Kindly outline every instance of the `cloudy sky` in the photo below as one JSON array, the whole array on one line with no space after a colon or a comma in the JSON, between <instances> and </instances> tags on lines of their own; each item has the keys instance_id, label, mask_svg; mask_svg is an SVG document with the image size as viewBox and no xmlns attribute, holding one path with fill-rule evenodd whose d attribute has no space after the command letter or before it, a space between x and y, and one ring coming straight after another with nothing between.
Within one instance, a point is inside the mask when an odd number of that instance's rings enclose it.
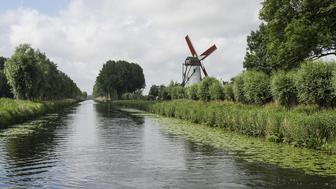
<instances>
[{"instance_id":1,"label":"cloudy sky","mask_svg":"<svg viewBox=\"0 0 336 189\"><path fill-rule=\"evenodd\" d=\"M246 48L246 38L250 31L255 29L259 26L258 12L261 7L261 0L122 0L4 0L0 0L0 56L10 56L19 43L28 43L44 52L58 65L59 69L69 75L78 85L81 89L91 93L96 76L104 63L108 60L125 60L138 63L143 67L146 79L147 89L153 84L167 84L172 80L181 82L181 64L190 53L184 40L185 35L189 34L195 48L200 54L214 43L219 48L203 62L209 74L223 80L228 80L242 70L242 64Z\"/></svg>"}]
</instances>

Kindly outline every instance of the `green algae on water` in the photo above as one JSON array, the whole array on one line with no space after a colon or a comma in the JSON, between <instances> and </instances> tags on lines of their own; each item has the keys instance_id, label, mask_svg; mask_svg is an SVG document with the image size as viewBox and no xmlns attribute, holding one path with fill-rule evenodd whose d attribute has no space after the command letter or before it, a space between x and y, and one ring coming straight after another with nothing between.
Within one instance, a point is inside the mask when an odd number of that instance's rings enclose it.
<instances>
[{"instance_id":1,"label":"green algae on water","mask_svg":"<svg viewBox=\"0 0 336 189\"><path fill-rule=\"evenodd\" d=\"M321 151L304 148L293 147L286 144L281 144L268 141L262 138L251 137L225 130L223 128L211 127L204 125L190 123L190 122L172 118L168 118L155 115L148 116L149 114L145 112L142 114L138 111L130 111L137 116L145 116L149 117L158 123L166 131L172 134L179 135L194 142L200 143L231 152L235 158L241 159L250 162L255 162L276 165L283 168L292 168L301 170L310 175L332 176L336 176L336 155L327 154Z\"/></svg>"}]
</instances>

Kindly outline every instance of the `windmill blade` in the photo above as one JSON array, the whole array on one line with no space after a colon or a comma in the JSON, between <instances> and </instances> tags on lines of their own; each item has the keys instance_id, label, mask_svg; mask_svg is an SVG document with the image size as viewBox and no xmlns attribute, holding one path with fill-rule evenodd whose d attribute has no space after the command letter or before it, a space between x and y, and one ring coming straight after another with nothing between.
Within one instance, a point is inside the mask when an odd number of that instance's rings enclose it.
<instances>
[{"instance_id":1,"label":"windmill blade","mask_svg":"<svg viewBox=\"0 0 336 189\"><path fill-rule=\"evenodd\" d=\"M201 68L206 78L208 76L207 72L205 68L201 62Z\"/></svg>"},{"instance_id":2,"label":"windmill blade","mask_svg":"<svg viewBox=\"0 0 336 189\"><path fill-rule=\"evenodd\" d=\"M190 41L188 34L185 38L185 39L187 43L191 53L193 57L197 57L197 54L191 42L191 39Z\"/></svg>"},{"instance_id":3,"label":"windmill blade","mask_svg":"<svg viewBox=\"0 0 336 189\"><path fill-rule=\"evenodd\" d=\"M203 57L199 60L203 60L207 57L217 49L216 45L214 45L212 46L204 52L201 54L201 57Z\"/></svg>"}]
</instances>

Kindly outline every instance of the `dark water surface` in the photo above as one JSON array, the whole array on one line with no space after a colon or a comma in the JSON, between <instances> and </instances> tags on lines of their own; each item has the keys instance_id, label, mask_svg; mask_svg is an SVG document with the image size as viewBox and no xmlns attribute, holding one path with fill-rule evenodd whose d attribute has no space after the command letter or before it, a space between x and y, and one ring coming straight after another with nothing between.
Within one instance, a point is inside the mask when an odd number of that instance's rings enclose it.
<instances>
[{"instance_id":1,"label":"dark water surface","mask_svg":"<svg viewBox=\"0 0 336 189\"><path fill-rule=\"evenodd\" d=\"M186 140L181 137L168 134L160 126L156 119L150 116L135 116L115 110L106 104L97 104L92 101L85 101L74 107L70 108L59 114L52 114L30 123L0 131L0 188L116 188L335 188L336 178L305 175L302 171L290 169L284 169L274 166L257 163L250 163L235 157L229 152L194 143Z\"/></svg>"}]
</instances>

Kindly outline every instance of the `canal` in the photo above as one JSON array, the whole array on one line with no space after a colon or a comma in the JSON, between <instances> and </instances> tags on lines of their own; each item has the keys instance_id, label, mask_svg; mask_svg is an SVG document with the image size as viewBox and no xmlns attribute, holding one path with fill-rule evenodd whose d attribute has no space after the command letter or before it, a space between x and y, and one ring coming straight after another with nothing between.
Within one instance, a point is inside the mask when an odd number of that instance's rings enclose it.
<instances>
[{"instance_id":1,"label":"canal","mask_svg":"<svg viewBox=\"0 0 336 189\"><path fill-rule=\"evenodd\" d=\"M331 176L326 177L306 174L299 170L281 168L267 164L251 162L238 158L229 151L217 149L187 140L181 136L173 135L164 130L155 116L147 115L134 115L114 109L107 104L99 103L92 101L84 101L77 105L56 114L50 114L37 120L0 131L0 188L136 188L288 188L335 188L336 178Z\"/></svg>"}]
</instances>

